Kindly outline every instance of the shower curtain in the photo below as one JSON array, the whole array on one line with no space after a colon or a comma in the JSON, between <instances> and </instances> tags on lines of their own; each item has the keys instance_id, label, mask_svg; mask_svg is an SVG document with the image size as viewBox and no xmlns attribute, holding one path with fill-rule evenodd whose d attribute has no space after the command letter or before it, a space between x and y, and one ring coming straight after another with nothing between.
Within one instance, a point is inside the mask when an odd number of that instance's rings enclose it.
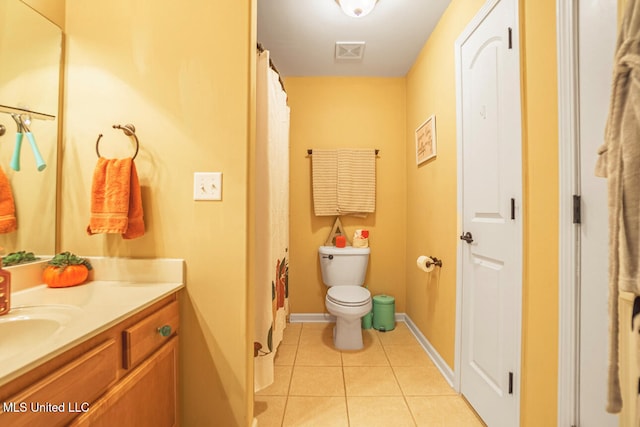
<instances>
[{"instance_id":1,"label":"shower curtain","mask_svg":"<svg viewBox=\"0 0 640 427\"><path fill-rule=\"evenodd\" d=\"M255 161L256 168L255 189L255 326L254 349L254 391L259 391L272 383L274 376L274 359L277 348L282 339L288 313L289 180L289 109L286 95L278 74L270 64L269 52L259 48L257 56L256 95L256 138Z\"/></svg>"}]
</instances>

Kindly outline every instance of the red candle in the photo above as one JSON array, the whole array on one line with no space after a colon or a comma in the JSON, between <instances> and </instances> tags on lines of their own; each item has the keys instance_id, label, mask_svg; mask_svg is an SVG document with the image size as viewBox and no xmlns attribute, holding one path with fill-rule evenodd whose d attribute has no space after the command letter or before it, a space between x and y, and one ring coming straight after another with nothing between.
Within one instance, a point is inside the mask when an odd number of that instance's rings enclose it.
<instances>
[{"instance_id":1,"label":"red candle","mask_svg":"<svg viewBox=\"0 0 640 427\"><path fill-rule=\"evenodd\" d=\"M336 247L340 248L344 248L346 245L346 237L342 235L339 235L335 237L335 243Z\"/></svg>"}]
</instances>

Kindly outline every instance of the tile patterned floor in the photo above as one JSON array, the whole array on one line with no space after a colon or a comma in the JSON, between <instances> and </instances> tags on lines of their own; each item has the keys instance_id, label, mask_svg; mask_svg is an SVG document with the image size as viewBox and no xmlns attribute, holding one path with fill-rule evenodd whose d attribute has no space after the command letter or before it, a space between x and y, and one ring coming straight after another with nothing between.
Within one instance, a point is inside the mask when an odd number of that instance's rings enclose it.
<instances>
[{"instance_id":1,"label":"tile patterned floor","mask_svg":"<svg viewBox=\"0 0 640 427\"><path fill-rule=\"evenodd\" d=\"M280 426L285 427L373 427L377 426L480 427L484 425L465 400L450 387L404 323L398 322L394 331L380 332L372 329L363 331L365 349L358 351L339 351L333 348L332 337L333 323L293 323L288 325L275 360L275 383L255 395L254 413L260 427Z\"/></svg>"}]
</instances>

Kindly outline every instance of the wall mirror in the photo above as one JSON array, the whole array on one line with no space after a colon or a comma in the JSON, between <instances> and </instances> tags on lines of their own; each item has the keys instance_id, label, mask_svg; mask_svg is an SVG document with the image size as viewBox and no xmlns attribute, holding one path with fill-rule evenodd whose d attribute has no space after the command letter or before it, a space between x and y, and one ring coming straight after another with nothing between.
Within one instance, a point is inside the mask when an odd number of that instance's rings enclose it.
<instances>
[{"instance_id":1,"label":"wall mirror","mask_svg":"<svg viewBox=\"0 0 640 427\"><path fill-rule=\"evenodd\" d=\"M5 254L23 250L43 255L55 253L58 125L59 88L62 46L62 32L60 28L20 0L1 0L0 5L0 94L0 125L4 126L5 132L0 138L0 167L8 179L14 199L18 230L0 235L0 246ZM14 170L11 166L17 143L16 138L18 127L11 113L19 115L27 124L43 160L39 163L27 135L23 132L20 154L19 170ZM43 161L47 166L42 168Z\"/></svg>"}]
</instances>

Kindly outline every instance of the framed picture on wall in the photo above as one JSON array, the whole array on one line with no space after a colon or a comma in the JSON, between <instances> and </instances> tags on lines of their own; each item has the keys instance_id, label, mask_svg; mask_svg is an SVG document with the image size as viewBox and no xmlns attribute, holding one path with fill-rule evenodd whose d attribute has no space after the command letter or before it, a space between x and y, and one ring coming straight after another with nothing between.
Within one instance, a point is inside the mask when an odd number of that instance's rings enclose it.
<instances>
[{"instance_id":1,"label":"framed picture on wall","mask_svg":"<svg viewBox=\"0 0 640 427\"><path fill-rule=\"evenodd\" d=\"M432 115L415 130L416 152L416 163L418 165L436 156L436 134L435 115Z\"/></svg>"}]
</instances>

